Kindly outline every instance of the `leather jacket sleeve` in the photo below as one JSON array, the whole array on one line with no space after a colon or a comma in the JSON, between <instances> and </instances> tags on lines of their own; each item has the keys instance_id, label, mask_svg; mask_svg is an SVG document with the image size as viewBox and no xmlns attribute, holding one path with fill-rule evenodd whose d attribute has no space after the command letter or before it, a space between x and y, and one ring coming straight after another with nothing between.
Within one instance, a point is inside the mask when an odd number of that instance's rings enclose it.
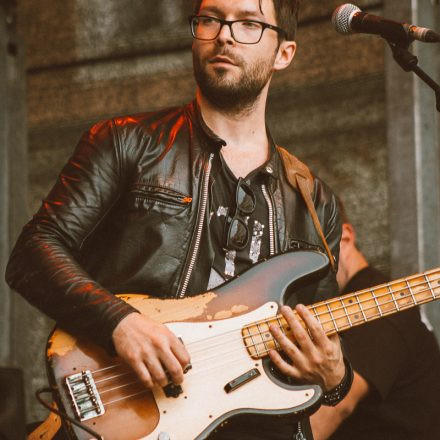
<instances>
[{"instance_id":1,"label":"leather jacket sleeve","mask_svg":"<svg viewBox=\"0 0 440 440\"><path fill-rule=\"evenodd\" d=\"M6 270L6 280L10 286L24 296L27 300L74 334L86 334L95 342L108 349L112 348L111 337L113 330L124 317L136 310L115 296L92 279L82 268L77 258L86 239L94 230L117 201L127 172L127 166L119 144L115 123L110 121L97 124L82 137L73 155L63 169L53 188L34 217L23 229L14 248Z\"/></svg>"}]
</instances>

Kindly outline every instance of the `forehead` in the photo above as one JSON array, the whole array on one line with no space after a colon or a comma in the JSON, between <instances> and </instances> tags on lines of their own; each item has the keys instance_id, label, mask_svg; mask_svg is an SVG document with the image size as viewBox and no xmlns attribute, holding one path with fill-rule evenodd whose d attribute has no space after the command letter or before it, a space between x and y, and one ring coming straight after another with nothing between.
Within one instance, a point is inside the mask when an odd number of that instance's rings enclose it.
<instances>
[{"instance_id":1,"label":"forehead","mask_svg":"<svg viewBox=\"0 0 440 440\"><path fill-rule=\"evenodd\" d=\"M249 16L273 22L275 21L275 13L273 4L273 0L261 0L261 9L259 0L202 0L200 8L200 13L204 13L208 12L215 13L226 18L233 18L231 17L239 18L245 16Z\"/></svg>"}]
</instances>

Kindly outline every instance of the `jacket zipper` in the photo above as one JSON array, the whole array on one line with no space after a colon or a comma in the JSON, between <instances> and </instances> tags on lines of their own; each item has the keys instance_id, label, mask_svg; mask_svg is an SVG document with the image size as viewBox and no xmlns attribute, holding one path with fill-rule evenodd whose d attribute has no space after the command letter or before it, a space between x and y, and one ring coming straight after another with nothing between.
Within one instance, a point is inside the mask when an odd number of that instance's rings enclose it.
<instances>
[{"instance_id":1,"label":"jacket zipper","mask_svg":"<svg viewBox=\"0 0 440 440\"><path fill-rule=\"evenodd\" d=\"M187 205L192 202L192 198L187 196L167 193L155 192L149 191L135 190L131 192L135 195L135 197L138 199L146 200L168 204L183 206Z\"/></svg>"},{"instance_id":2,"label":"jacket zipper","mask_svg":"<svg viewBox=\"0 0 440 440\"><path fill-rule=\"evenodd\" d=\"M209 157L207 167L204 175L202 185L203 185L203 189L200 212L200 218L199 223L196 230L196 234L193 251L192 251L187 271L180 291L177 295L178 298L182 298L185 296L186 292L189 282L195 263L198 251L200 244L203 228L207 204L208 199L209 185L209 179L211 171L214 154L212 152Z\"/></svg>"},{"instance_id":3,"label":"jacket zipper","mask_svg":"<svg viewBox=\"0 0 440 440\"><path fill-rule=\"evenodd\" d=\"M262 187L262 191L268 207L269 225L270 250L270 256L273 256L275 253L275 241L274 218L274 211L272 202L265 185L264 184L260 187Z\"/></svg>"}]
</instances>

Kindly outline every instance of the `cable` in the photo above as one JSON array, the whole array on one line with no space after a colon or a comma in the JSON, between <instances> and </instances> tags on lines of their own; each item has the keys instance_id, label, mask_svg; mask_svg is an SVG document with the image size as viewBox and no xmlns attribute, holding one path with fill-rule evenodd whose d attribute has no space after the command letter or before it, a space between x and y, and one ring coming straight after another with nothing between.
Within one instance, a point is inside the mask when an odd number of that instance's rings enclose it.
<instances>
[{"instance_id":1,"label":"cable","mask_svg":"<svg viewBox=\"0 0 440 440\"><path fill-rule=\"evenodd\" d=\"M91 435L98 440L104 440L104 437L85 425L81 423L69 416L65 413L58 410L54 408L41 398L40 394L46 393L50 393L52 394L55 390L51 388L43 388L37 390L35 394L38 402L50 411L56 414L65 420L69 422L82 429Z\"/></svg>"}]
</instances>

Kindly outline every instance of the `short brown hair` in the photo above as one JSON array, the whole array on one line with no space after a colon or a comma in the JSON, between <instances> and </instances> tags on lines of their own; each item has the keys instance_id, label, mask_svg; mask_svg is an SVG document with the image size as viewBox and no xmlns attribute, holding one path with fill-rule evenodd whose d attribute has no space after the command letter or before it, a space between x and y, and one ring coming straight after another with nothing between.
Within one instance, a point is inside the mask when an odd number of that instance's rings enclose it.
<instances>
[{"instance_id":1,"label":"short brown hair","mask_svg":"<svg viewBox=\"0 0 440 440\"><path fill-rule=\"evenodd\" d=\"M298 21L299 0L272 0L274 6L276 17L276 25L283 29L287 34L287 40L294 41L296 37L296 33L297 29ZM194 0L194 13L198 15L202 1L203 0ZM259 0L260 8L261 9L262 0Z\"/></svg>"}]
</instances>

